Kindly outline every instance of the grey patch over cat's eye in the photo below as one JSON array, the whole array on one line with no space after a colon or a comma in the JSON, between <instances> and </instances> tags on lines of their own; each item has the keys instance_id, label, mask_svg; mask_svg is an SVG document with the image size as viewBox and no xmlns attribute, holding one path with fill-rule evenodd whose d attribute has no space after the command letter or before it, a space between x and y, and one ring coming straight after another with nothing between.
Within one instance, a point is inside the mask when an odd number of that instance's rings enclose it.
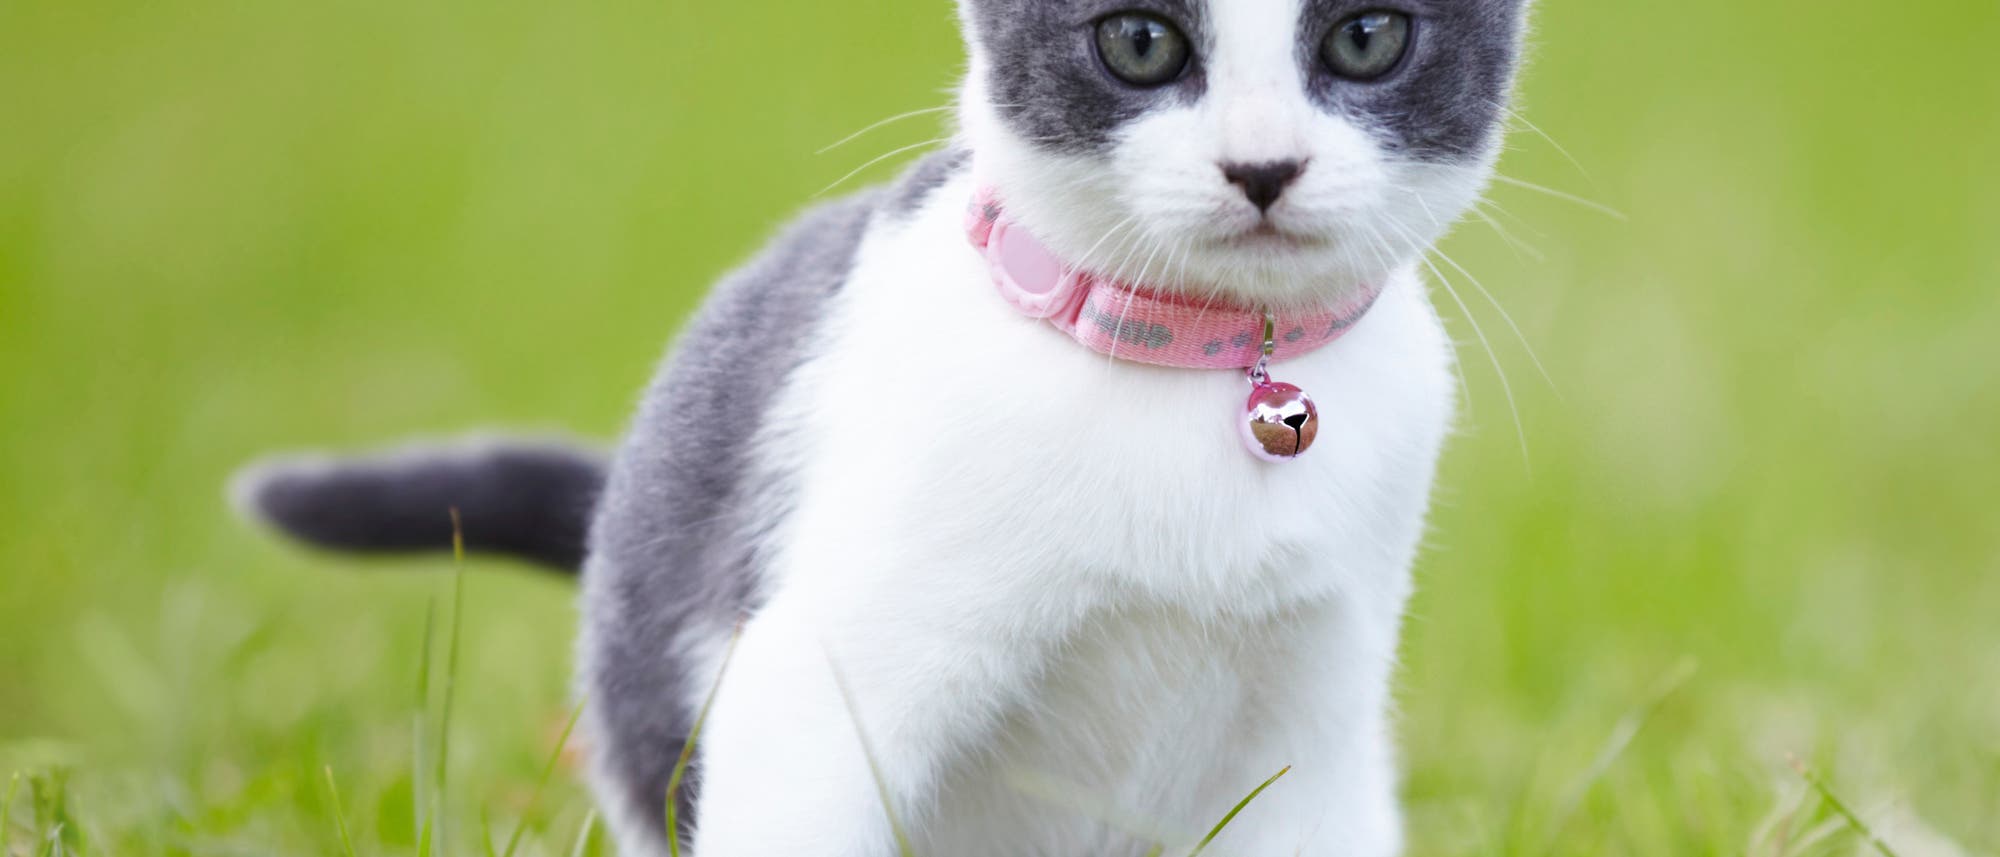
<instances>
[{"instance_id":1,"label":"grey patch over cat's eye","mask_svg":"<svg viewBox=\"0 0 2000 857\"><path fill-rule=\"evenodd\" d=\"M1370 0L1305 0L1296 51L1306 75L1308 95L1325 110L1355 119L1392 150L1420 160L1452 160L1484 151L1493 141L1518 62L1523 0L1463 0L1423 4L1410 12L1406 43L1394 66L1373 79L1356 80L1336 72L1326 60L1328 39L1336 28L1365 14L1400 11Z\"/></svg>"},{"instance_id":2,"label":"grey patch over cat's eye","mask_svg":"<svg viewBox=\"0 0 2000 857\"><path fill-rule=\"evenodd\" d=\"M1109 148L1116 129L1159 107L1194 103L1206 89L1202 59L1209 45L1204 5L1197 0L966 0L973 11L974 36L989 59L988 82L992 101L1015 133L1044 149L1069 153L1091 153ZM1107 70L1098 53L1098 25L1111 15L1138 10L1174 25L1191 50L1184 69L1164 85L1136 86Z\"/></svg>"}]
</instances>

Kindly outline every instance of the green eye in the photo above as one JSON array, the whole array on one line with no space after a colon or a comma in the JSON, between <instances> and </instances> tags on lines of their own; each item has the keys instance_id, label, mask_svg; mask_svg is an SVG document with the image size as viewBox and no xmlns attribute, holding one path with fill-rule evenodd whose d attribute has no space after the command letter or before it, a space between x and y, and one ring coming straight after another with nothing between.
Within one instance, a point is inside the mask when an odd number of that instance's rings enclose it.
<instances>
[{"instance_id":1,"label":"green eye","mask_svg":"<svg viewBox=\"0 0 2000 857\"><path fill-rule=\"evenodd\" d=\"M1351 17L1336 25L1326 38L1322 47L1322 57L1328 68L1337 76L1360 81L1372 80L1384 76L1397 66L1407 51L1411 40L1412 22L1407 14L1388 11L1370 11Z\"/></svg>"},{"instance_id":2,"label":"green eye","mask_svg":"<svg viewBox=\"0 0 2000 857\"><path fill-rule=\"evenodd\" d=\"M1101 61L1113 75L1132 85L1146 87L1160 86L1178 78L1188 65L1191 53L1187 38L1169 22L1153 15L1138 13L1121 13L1103 19L1097 26L1096 40Z\"/></svg>"}]
</instances>

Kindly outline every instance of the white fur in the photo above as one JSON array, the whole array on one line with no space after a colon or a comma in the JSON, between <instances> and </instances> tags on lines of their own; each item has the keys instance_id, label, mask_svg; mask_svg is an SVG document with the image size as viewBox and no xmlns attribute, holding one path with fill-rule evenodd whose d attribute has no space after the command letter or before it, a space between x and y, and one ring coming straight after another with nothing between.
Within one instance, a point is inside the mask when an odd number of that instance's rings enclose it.
<instances>
[{"instance_id":1,"label":"white fur","mask_svg":"<svg viewBox=\"0 0 2000 857\"><path fill-rule=\"evenodd\" d=\"M895 852L883 791L922 855L1141 855L1157 840L1180 854L1254 785L1287 765L1293 771L1238 817L1210 854L1388 857L1402 848L1388 691L1413 561L1454 396L1447 339L1410 265L1477 192L1486 167L1420 167L1386 161L1365 133L1308 105L1290 55L1297 0L1220 2L1210 93L1196 106L1149 117L1132 126L1110 173L1080 158L1051 158L1009 134L985 105L977 52L964 94L964 141L1021 221L1061 252L1168 282L1275 305L1321 302L1368 279L1389 283L1375 310L1344 340L1276 370L1317 397L1323 418L1316 448L1294 464L1263 464L1244 451L1235 426L1248 387L1240 373L1167 369L1109 360L1009 308L962 237L960 217L973 185L961 178L914 216L874 227L811 360L781 394L766 467L796 472L798 490L773 551L766 606L748 623L704 734L697 857L875 857ZM1281 225L1327 241L1289 254L1217 244L1257 214L1220 176L1215 161L1312 157L1307 175L1272 212ZM1133 217L1152 251L1091 249L1117 223Z\"/></svg>"}]
</instances>

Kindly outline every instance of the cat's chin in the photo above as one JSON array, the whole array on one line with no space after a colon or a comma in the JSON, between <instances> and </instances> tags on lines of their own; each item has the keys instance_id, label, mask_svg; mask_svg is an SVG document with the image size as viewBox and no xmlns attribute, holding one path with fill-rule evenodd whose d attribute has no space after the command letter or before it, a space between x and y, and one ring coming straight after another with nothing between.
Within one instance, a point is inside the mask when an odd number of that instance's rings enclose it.
<instances>
[{"instance_id":1,"label":"cat's chin","mask_svg":"<svg viewBox=\"0 0 2000 857\"><path fill-rule=\"evenodd\" d=\"M1192 238L1192 251L1176 263L1176 268L1196 290L1217 291L1245 302L1306 306L1340 299L1386 277L1390 270L1380 265L1355 263L1382 258L1355 253L1334 235L1285 229L1268 223L1237 231Z\"/></svg>"},{"instance_id":2,"label":"cat's chin","mask_svg":"<svg viewBox=\"0 0 2000 857\"><path fill-rule=\"evenodd\" d=\"M1248 306L1258 306L1284 310L1319 310L1366 292L1370 284L1378 285L1390 277L1390 270L1360 270L1333 260L1333 244L1323 241L1308 245L1286 244L1282 238L1260 238L1254 243L1230 243L1200 254L1200 261L1189 261L1182 276L1159 286L1205 300L1225 300Z\"/></svg>"},{"instance_id":3,"label":"cat's chin","mask_svg":"<svg viewBox=\"0 0 2000 857\"><path fill-rule=\"evenodd\" d=\"M1243 231L1210 239L1211 245L1218 249L1236 252L1282 254L1324 251L1331 243L1325 237L1284 229L1267 221Z\"/></svg>"}]
</instances>

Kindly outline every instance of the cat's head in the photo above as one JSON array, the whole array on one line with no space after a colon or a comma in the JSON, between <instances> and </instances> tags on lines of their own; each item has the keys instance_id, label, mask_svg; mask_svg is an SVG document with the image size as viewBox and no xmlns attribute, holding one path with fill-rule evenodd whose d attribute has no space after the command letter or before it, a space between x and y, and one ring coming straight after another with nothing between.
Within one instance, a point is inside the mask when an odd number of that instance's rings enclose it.
<instances>
[{"instance_id":1,"label":"cat's head","mask_svg":"<svg viewBox=\"0 0 2000 857\"><path fill-rule=\"evenodd\" d=\"M1072 263L1132 280L1276 305L1318 304L1412 261L1477 199L1495 160L1521 41L1525 0L959 0L971 57L960 116L982 180L996 185L1011 214Z\"/></svg>"}]
</instances>

